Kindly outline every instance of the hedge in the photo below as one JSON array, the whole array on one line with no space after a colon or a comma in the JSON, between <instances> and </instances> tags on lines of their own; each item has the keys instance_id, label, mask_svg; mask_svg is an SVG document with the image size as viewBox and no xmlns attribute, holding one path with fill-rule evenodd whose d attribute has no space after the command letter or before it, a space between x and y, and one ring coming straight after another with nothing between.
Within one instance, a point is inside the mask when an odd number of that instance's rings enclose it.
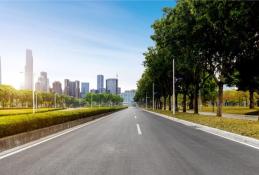
<instances>
[{"instance_id":1,"label":"hedge","mask_svg":"<svg viewBox=\"0 0 259 175\"><path fill-rule=\"evenodd\" d=\"M20 115L12 116L8 116L0 117L0 138L3 137L12 135L24 132L32 131L33 130L42 128L66 122L91 116L109 112L116 111L126 108L124 107L101 107L103 108L82 109L67 111L57 111L41 113L31 114Z\"/></svg>"}]
</instances>

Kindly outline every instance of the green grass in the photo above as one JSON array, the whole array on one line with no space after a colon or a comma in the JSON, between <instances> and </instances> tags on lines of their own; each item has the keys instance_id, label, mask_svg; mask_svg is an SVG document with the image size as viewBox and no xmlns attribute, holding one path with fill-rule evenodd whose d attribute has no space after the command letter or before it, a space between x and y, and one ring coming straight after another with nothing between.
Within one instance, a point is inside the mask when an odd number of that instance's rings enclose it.
<instances>
[{"instance_id":1,"label":"green grass","mask_svg":"<svg viewBox=\"0 0 259 175\"><path fill-rule=\"evenodd\" d=\"M257 121L251 121L235 119L231 119L219 117L210 116L202 115L197 115L186 113L176 113L175 117L181 119L195 123L201 124L204 125L211 127L220 129L238 134L251 137L258 139L259 139L259 122ZM155 112L161 113L170 116L172 116L172 112L168 111L156 110Z\"/></svg>"},{"instance_id":2,"label":"green grass","mask_svg":"<svg viewBox=\"0 0 259 175\"><path fill-rule=\"evenodd\" d=\"M19 115L26 114L30 114L32 113L32 109L30 108L16 109L18 108L14 109L10 109L10 108L8 109L1 109L0 112L0 117L4 116ZM61 108L40 108L36 110L36 113L50 112L51 111L61 110Z\"/></svg>"},{"instance_id":3,"label":"green grass","mask_svg":"<svg viewBox=\"0 0 259 175\"><path fill-rule=\"evenodd\" d=\"M257 107L254 109L249 109L249 107L245 107L233 106L227 106L225 107L224 105L223 109L223 113L235 114L250 115L259 115L259 107ZM208 106L208 107L203 106L201 111L204 112L213 112L213 108L212 106ZM217 108L218 107L214 107L215 111L216 113Z\"/></svg>"},{"instance_id":4,"label":"green grass","mask_svg":"<svg viewBox=\"0 0 259 175\"><path fill-rule=\"evenodd\" d=\"M102 108L82 109L75 110L69 111L54 111L41 113L31 114L24 114L12 116L6 116L0 117L0 138L3 137L12 135L33 130L50 126L66 122L91 116L104 113L120 110L124 108L125 107L100 107Z\"/></svg>"}]
</instances>

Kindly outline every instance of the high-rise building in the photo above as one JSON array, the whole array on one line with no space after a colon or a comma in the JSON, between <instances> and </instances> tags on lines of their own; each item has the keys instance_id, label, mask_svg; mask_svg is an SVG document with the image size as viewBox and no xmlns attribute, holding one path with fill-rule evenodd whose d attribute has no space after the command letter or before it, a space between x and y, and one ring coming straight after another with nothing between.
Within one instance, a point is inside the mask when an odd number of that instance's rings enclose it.
<instances>
[{"instance_id":1,"label":"high-rise building","mask_svg":"<svg viewBox=\"0 0 259 175\"><path fill-rule=\"evenodd\" d=\"M36 90L39 91L45 92L49 92L49 79L47 77L47 72L41 72L37 82L35 86Z\"/></svg>"},{"instance_id":2,"label":"high-rise building","mask_svg":"<svg viewBox=\"0 0 259 175\"><path fill-rule=\"evenodd\" d=\"M137 90L127 90L124 92L120 94L122 95L120 95L123 99L123 104L126 105L130 106L134 104L134 98L136 91Z\"/></svg>"},{"instance_id":3,"label":"high-rise building","mask_svg":"<svg viewBox=\"0 0 259 175\"><path fill-rule=\"evenodd\" d=\"M117 94L120 95L121 93L121 88L119 86L117 89Z\"/></svg>"},{"instance_id":4,"label":"high-rise building","mask_svg":"<svg viewBox=\"0 0 259 175\"><path fill-rule=\"evenodd\" d=\"M70 96L78 98L80 98L80 81L70 81L69 79L65 79L64 84L64 94Z\"/></svg>"},{"instance_id":5,"label":"high-rise building","mask_svg":"<svg viewBox=\"0 0 259 175\"><path fill-rule=\"evenodd\" d=\"M99 93L103 93L104 87L104 76L102 75L97 75L97 89Z\"/></svg>"},{"instance_id":6,"label":"high-rise building","mask_svg":"<svg viewBox=\"0 0 259 175\"><path fill-rule=\"evenodd\" d=\"M33 60L32 51L28 49L26 51L26 59L25 72L25 76L24 89L31 90L33 89Z\"/></svg>"},{"instance_id":7,"label":"high-rise building","mask_svg":"<svg viewBox=\"0 0 259 175\"><path fill-rule=\"evenodd\" d=\"M82 82L81 85L81 98L83 98L88 92L89 94L89 83L87 82Z\"/></svg>"},{"instance_id":8,"label":"high-rise building","mask_svg":"<svg viewBox=\"0 0 259 175\"><path fill-rule=\"evenodd\" d=\"M112 79L107 79L106 82L106 91L109 93L114 94L118 94L118 79L114 78L110 78Z\"/></svg>"},{"instance_id":9,"label":"high-rise building","mask_svg":"<svg viewBox=\"0 0 259 175\"><path fill-rule=\"evenodd\" d=\"M80 81L76 80L75 83L75 96L76 98L80 98Z\"/></svg>"},{"instance_id":10,"label":"high-rise building","mask_svg":"<svg viewBox=\"0 0 259 175\"><path fill-rule=\"evenodd\" d=\"M61 82L57 81L56 81L52 83L53 88L52 86L52 92L59 94L62 94L62 86Z\"/></svg>"},{"instance_id":11,"label":"high-rise building","mask_svg":"<svg viewBox=\"0 0 259 175\"><path fill-rule=\"evenodd\" d=\"M70 80L69 79L65 79L64 82L64 94L68 96L69 96L69 84Z\"/></svg>"},{"instance_id":12,"label":"high-rise building","mask_svg":"<svg viewBox=\"0 0 259 175\"><path fill-rule=\"evenodd\" d=\"M1 56L0 58L0 86L2 83L2 71L1 60Z\"/></svg>"}]
</instances>

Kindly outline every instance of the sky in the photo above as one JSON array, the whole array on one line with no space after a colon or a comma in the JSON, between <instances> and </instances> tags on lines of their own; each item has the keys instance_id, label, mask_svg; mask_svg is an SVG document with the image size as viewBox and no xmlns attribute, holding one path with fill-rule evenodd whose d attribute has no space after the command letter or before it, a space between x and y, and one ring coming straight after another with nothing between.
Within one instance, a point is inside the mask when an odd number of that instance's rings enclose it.
<instances>
[{"instance_id":1,"label":"sky","mask_svg":"<svg viewBox=\"0 0 259 175\"><path fill-rule=\"evenodd\" d=\"M25 52L27 48L32 50L34 61L34 67L35 81L41 71L46 71L51 85L53 81L60 81L63 85L64 79L77 80L81 82L90 82L90 89L96 89L97 74L103 74L105 79L110 78L115 78L118 73L119 85L123 90L136 89L136 83L141 76L144 69L143 64L144 59L143 54L149 46L154 44L150 37L153 32L151 26L154 21L163 15L162 9L165 7L172 7L176 4L173 0L169 1L100 1L85 1L81 0L77 1L59 0L10 0L6 1L0 0L0 55L2 62L2 83L11 85L18 89L21 87L24 81Z\"/></svg>"}]
</instances>

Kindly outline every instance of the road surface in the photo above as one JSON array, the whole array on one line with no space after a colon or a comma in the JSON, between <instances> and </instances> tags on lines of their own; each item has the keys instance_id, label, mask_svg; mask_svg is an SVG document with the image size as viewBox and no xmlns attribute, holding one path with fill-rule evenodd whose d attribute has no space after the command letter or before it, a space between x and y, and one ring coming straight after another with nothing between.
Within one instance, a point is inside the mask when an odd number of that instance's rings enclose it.
<instances>
[{"instance_id":1,"label":"road surface","mask_svg":"<svg viewBox=\"0 0 259 175\"><path fill-rule=\"evenodd\" d=\"M74 131L0 160L0 174L3 175L259 175L259 151L253 148L218 137L172 121L164 118L159 117L136 108L131 108L115 113L105 118Z\"/></svg>"}]
</instances>

